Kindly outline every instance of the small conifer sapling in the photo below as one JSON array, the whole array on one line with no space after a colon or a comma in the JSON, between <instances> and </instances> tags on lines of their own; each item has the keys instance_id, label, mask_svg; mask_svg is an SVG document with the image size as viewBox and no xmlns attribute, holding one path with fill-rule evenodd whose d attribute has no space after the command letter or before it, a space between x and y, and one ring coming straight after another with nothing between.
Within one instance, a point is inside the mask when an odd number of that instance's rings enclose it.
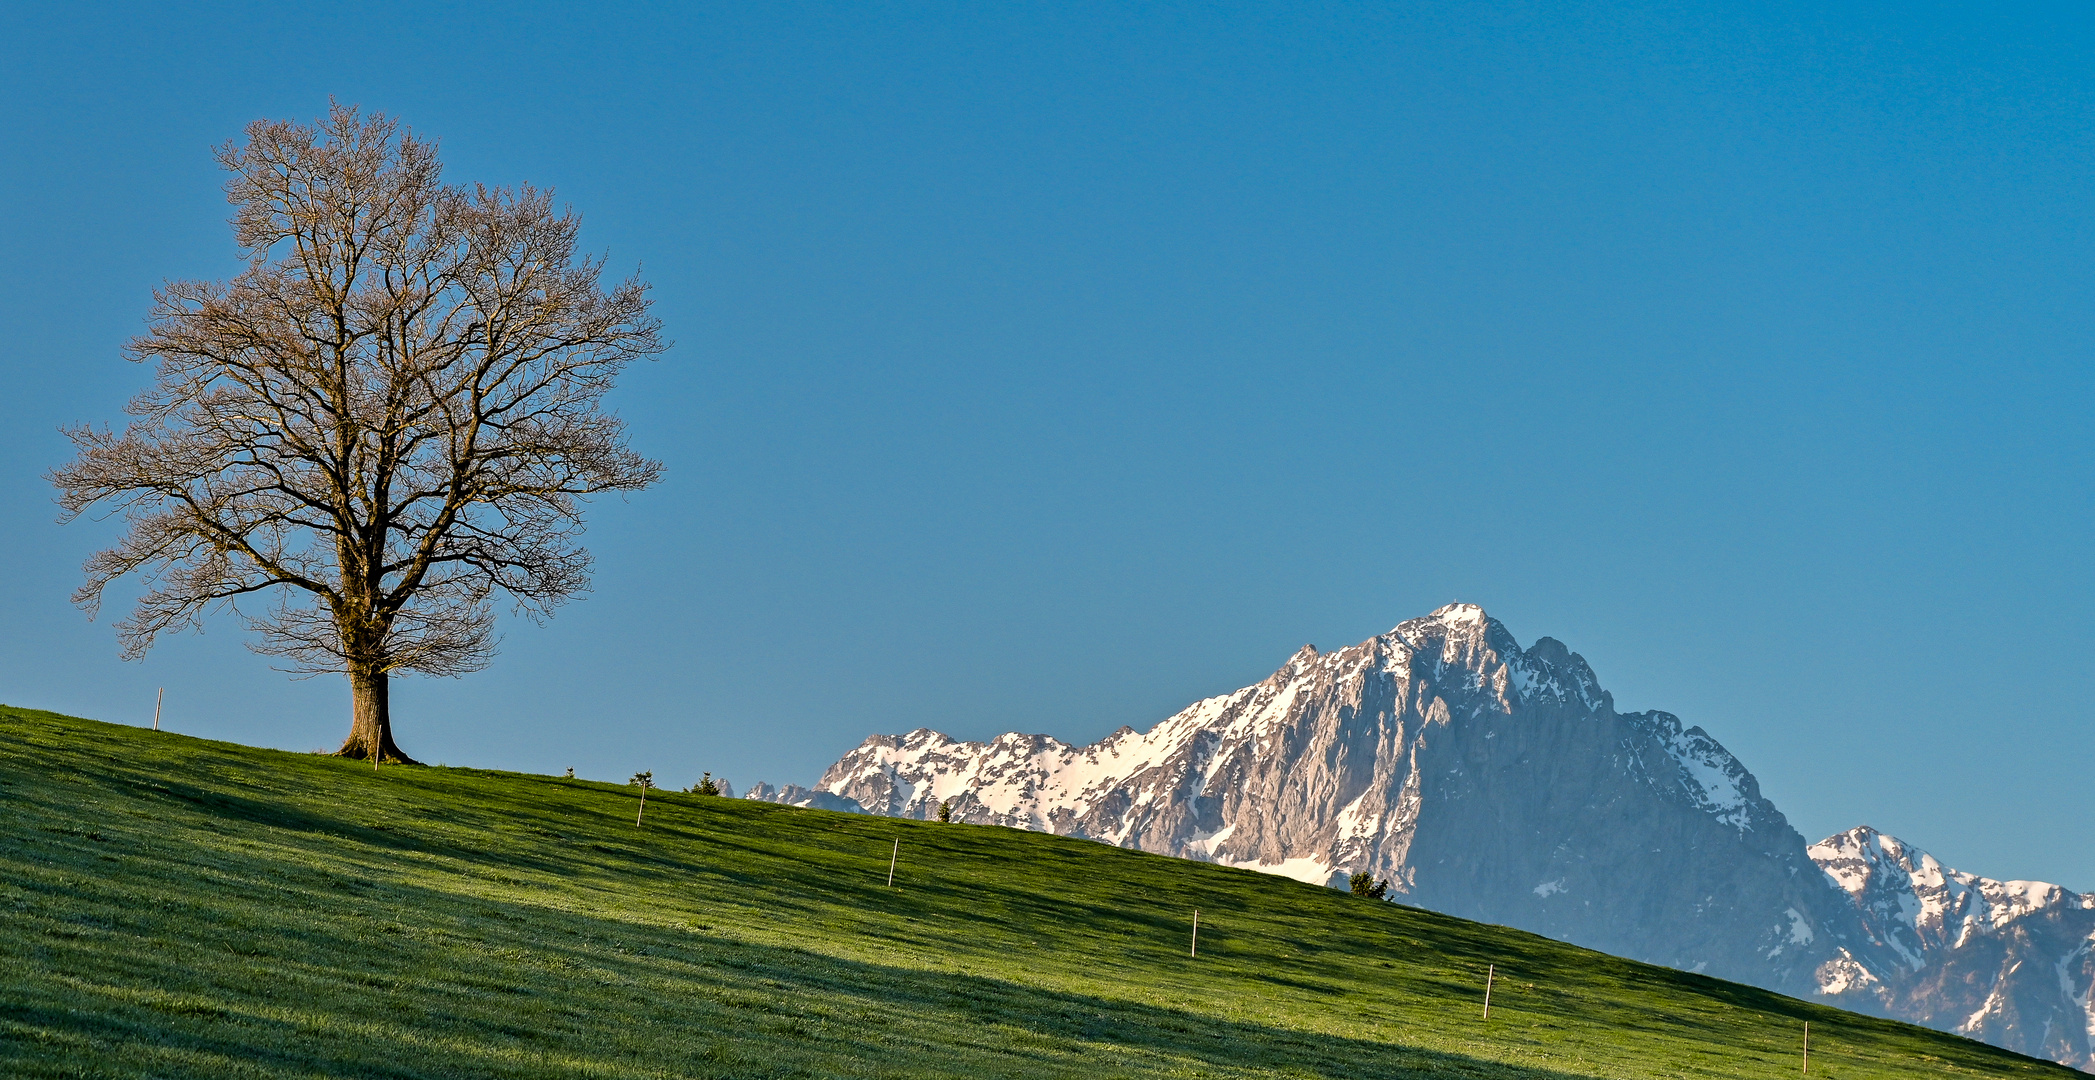
<instances>
[{"instance_id":1,"label":"small conifer sapling","mask_svg":"<svg viewBox=\"0 0 2095 1080\"><path fill-rule=\"evenodd\" d=\"M1390 882L1386 879L1376 880L1371 873L1360 872L1352 875L1349 879L1350 892L1354 895L1379 900L1385 898Z\"/></svg>"}]
</instances>

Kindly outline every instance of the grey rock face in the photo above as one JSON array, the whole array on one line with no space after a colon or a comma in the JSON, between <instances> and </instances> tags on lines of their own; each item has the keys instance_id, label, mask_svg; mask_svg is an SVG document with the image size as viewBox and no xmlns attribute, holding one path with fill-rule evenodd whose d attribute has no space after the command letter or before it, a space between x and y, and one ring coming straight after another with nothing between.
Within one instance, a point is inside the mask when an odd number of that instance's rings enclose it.
<instances>
[{"instance_id":1,"label":"grey rock face","mask_svg":"<svg viewBox=\"0 0 2095 1080\"><path fill-rule=\"evenodd\" d=\"M795 806L865 814L865 809L854 800L824 791L811 789L798 785L786 785L778 788L766 782L757 782L743 797L750 800L778 803Z\"/></svg>"},{"instance_id":2,"label":"grey rock face","mask_svg":"<svg viewBox=\"0 0 2095 1080\"><path fill-rule=\"evenodd\" d=\"M1907 990L1910 942L1869 921L1867 904L1825 872L1746 769L1709 734L1662 712L1619 714L1582 657L1548 637L1523 650L1504 626L1472 605L1453 605L1331 654L1305 646L1269 679L1195 704L1143 733L1126 727L1087 747L1015 732L987 742L960 742L928 729L871 738L834 764L805 799L822 792L870 813L929 819L949 799L957 820L1034 829L1337 885L1359 870L1390 879L1393 899L1473 919L1511 925L1607 952L1932 1023L1981 1009L1988 991L1971 989L1976 975L1943 976L1936 991ZM1999 1007L2000 1021L1969 1032L2027 1052L2028 1019ZM2064 963L2051 949L2075 931L2065 922L2026 951ZM1959 973L1984 967L1975 952ZM2089 964L2084 932L2077 964Z\"/></svg>"}]
</instances>

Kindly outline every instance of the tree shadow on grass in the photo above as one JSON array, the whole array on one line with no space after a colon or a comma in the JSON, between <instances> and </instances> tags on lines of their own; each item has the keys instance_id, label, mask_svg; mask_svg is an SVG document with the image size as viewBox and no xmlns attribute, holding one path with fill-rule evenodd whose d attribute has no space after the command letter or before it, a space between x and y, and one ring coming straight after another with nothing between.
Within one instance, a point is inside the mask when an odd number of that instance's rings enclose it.
<instances>
[{"instance_id":1,"label":"tree shadow on grass","mask_svg":"<svg viewBox=\"0 0 2095 1080\"><path fill-rule=\"evenodd\" d=\"M379 848L398 850L421 850L428 846L411 836L346 820L340 817L316 813L285 801L250 798L225 791L161 778L138 778L130 783L140 793L165 797L184 803L208 814L296 832L315 833L353 840Z\"/></svg>"}]
</instances>

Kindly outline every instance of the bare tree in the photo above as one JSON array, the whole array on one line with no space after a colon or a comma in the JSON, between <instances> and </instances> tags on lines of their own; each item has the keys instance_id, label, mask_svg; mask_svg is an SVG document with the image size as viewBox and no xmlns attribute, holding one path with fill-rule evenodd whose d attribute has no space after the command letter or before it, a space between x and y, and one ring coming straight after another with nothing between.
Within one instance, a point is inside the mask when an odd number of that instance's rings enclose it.
<instances>
[{"instance_id":1,"label":"bare tree","mask_svg":"<svg viewBox=\"0 0 2095 1080\"><path fill-rule=\"evenodd\" d=\"M395 672L457 675L484 668L495 650L493 601L500 597L537 622L588 584L589 554L578 544L586 496L643 489L658 478L661 466L630 451L623 424L601 401L624 366L667 348L638 277L604 287L601 260L576 255L577 217L539 190L444 186L435 147L388 118L337 105L318 125L259 121L218 151L246 270L226 283L172 281L157 292L148 331L128 345L129 358L157 365L154 384L130 403L126 430L71 428L78 457L51 474L67 521L97 505L119 509L128 525L118 544L89 558L75 601L93 614L112 581L135 572L145 585L135 609L116 625L126 659L140 657L164 631L198 628L206 615L227 608L259 632L252 649L285 658L296 673L345 672L352 688L353 726L338 754L409 761L393 742L387 688Z\"/></svg>"}]
</instances>

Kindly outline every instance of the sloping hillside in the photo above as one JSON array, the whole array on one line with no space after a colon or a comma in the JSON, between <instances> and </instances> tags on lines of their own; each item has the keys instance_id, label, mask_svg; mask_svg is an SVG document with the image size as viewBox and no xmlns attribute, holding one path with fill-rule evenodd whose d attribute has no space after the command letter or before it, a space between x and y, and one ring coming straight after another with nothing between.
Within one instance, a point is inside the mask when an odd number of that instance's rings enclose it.
<instances>
[{"instance_id":1,"label":"sloping hillside","mask_svg":"<svg viewBox=\"0 0 2095 1080\"><path fill-rule=\"evenodd\" d=\"M681 1076L1169 1076L1764 1077L1796 1074L1802 1023L1811 1022L1813 1077L2078 1076L2069 1070L1945 1034L1837 1012L1735 984L1603 956L1518 932L1363 900L1272 876L996 827L929 824L658 792L635 827L637 788L462 769L370 767L0 708L0 1073L11 1076L652 1077ZM1488 1022L1480 1016L1487 964L1499 971ZM1200 956L1186 955L1193 909L1201 911ZM902 842L893 888L885 884L894 840Z\"/></svg>"}]
</instances>

